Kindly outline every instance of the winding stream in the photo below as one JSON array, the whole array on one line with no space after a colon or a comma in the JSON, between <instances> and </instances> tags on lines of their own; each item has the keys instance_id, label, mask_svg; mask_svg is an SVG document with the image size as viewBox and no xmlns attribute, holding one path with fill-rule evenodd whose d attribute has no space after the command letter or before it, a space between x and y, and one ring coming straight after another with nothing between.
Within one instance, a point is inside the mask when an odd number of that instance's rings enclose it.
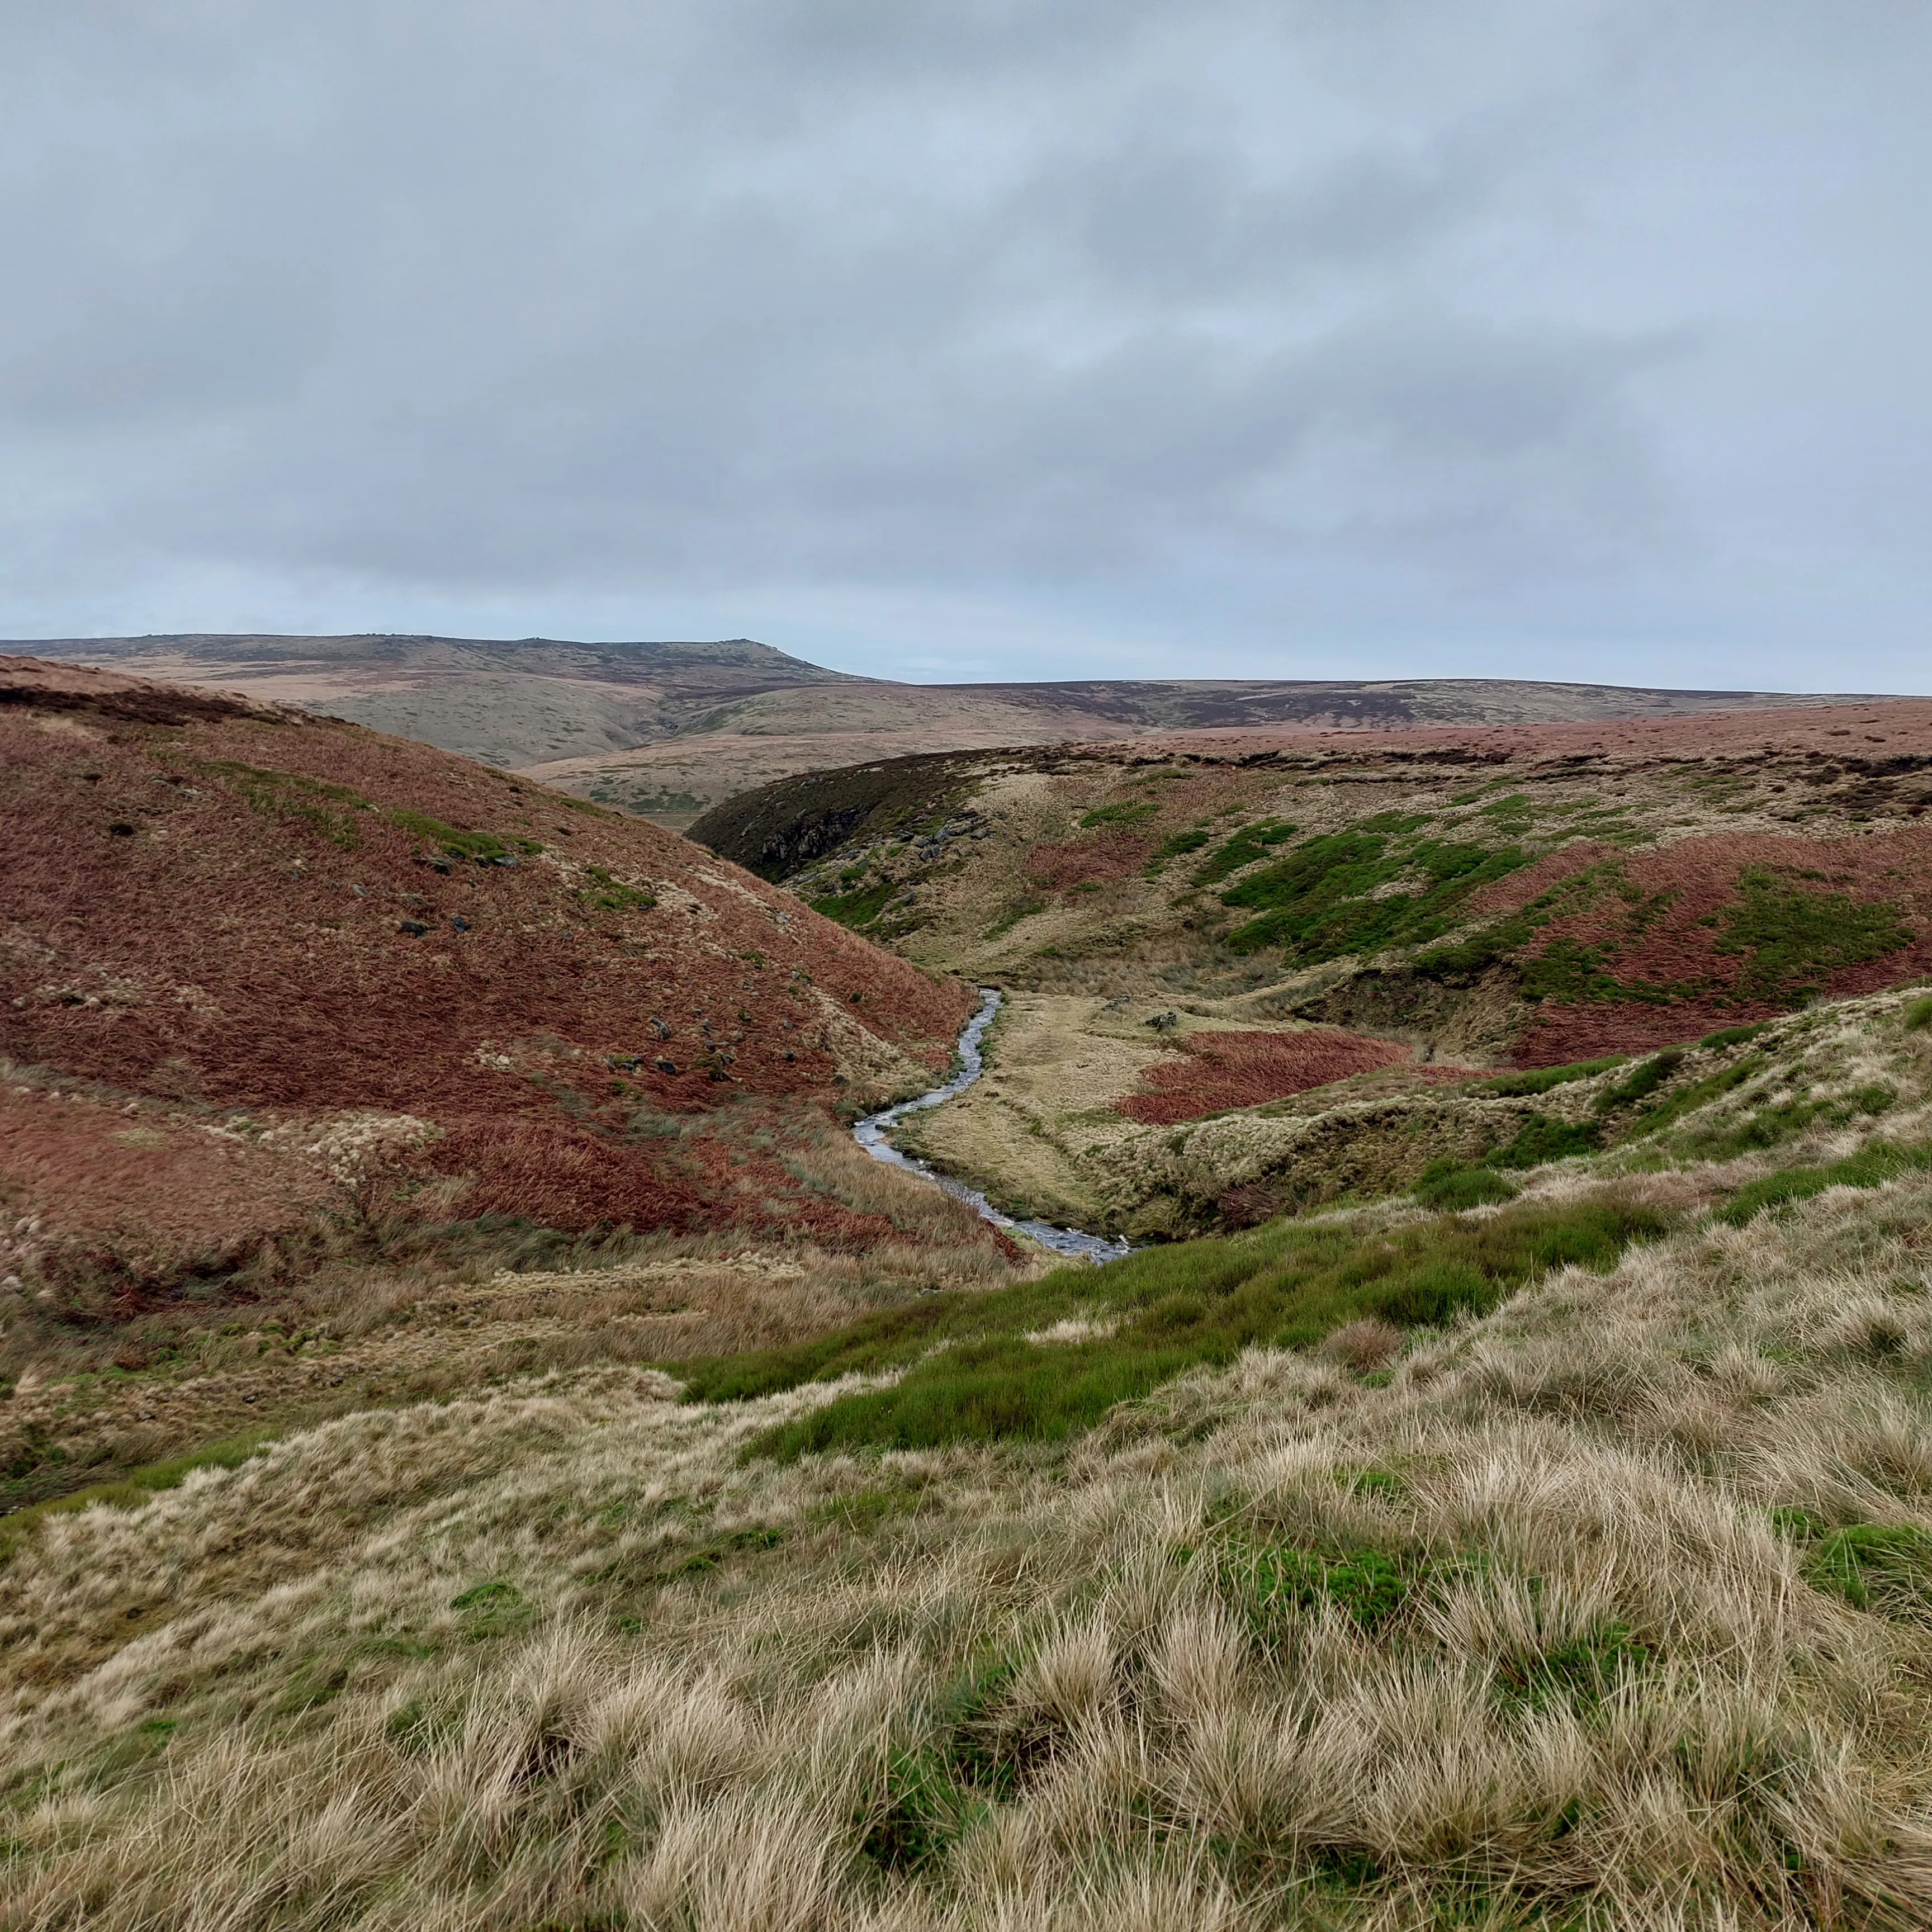
<instances>
[{"instance_id":1,"label":"winding stream","mask_svg":"<svg viewBox=\"0 0 1932 1932\"><path fill-rule=\"evenodd\" d=\"M885 1138L888 1130L909 1114L938 1105L962 1092L980 1078L983 1069L982 1042L1004 997L996 988L982 988L982 1004L957 1041L962 1070L945 1084L861 1119L853 1129L856 1140L873 1159L916 1174L970 1206L985 1220L1003 1229L1017 1231L1058 1254L1104 1263L1120 1258L1132 1251L1129 1243L1036 1221L1011 1218L992 1205L984 1195L937 1171L930 1164L899 1150Z\"/></svg>"}]
</instances>

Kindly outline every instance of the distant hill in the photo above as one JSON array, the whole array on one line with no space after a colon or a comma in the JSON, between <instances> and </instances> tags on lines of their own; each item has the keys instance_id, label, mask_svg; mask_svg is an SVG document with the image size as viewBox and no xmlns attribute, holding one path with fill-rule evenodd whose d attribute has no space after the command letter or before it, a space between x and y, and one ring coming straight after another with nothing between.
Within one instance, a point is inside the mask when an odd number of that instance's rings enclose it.
<instances>
[{"instance_id":1,"label":"distant hill","mask_svg":"<svg viewBox=\"0 0 1932 1932\"><path fill-rule=\"evenodd\" d=\"M40 657L106 664L143 676L236 688L452 750L680 830L724 799L779 778L886 757L1134 736L1180 730L1385 730L1420 725L1497 726L1661 718L1832 701L1822 697L1738 691L1684 691L1492 679L1384 680L1089 680L953 685L908 684L830 672L755 642L580 644L541 639L497 641L395 634L320 637L182 635L41 640L10 647Z\"/></svg>"}]
</instances>

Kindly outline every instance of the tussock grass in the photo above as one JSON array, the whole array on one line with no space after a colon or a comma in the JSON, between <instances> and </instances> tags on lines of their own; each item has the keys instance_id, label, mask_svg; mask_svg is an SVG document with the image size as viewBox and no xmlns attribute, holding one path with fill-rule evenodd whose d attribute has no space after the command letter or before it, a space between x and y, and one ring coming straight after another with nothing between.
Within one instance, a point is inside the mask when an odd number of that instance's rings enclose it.
<instances>
[{"instance_id":1,"label":"tussock grass","mask_svg":"<svg viewBox=\"0 0 1932 1932\"><path fill-rule=\"evenodd\" d=\"M1917 1927L1932 1910L1932 1839L1924 1824L1929 1443L1921 1373L1932 1352L1922 1249L1928 1183L1916 1175L1734 1227L1710 1222L1628 1250L1610 1273L1558 1268L1465 1328L1413 1348L1386 1388L1367 1388L1329 1362L1262 1347L1120 1408L1070 1450L994 1444L774 1462L745 1448L850 1386L808 1384L737 1404L678 1403L662 1379L613 1369L331 1424L122 1510L92 1509L50 1522L0 1577L8 1669L6 1918L22 1927L532 1925L876 1928L1310 1926ZM1838 1326L1852 1294L1883 1294L1906 1308L1904 1340L1884 1354L1847 1348Z\"/></svg>"},{"instance_id":2,"label":"tussock grass","mask_svg":"<svg viewBox=\"0 0 1932 1932\"><path fill-rule=\"evenodd\" d=\"M0 1572L0 1922L32 1929L644 1927L974 1932L982 1928L1612 1928L1636 1932L1907 1932L1932 1918L1932 1178L1909 1141L1877 1143L1854 1117L1796 1143L1825 1182L1736 1213L1762 1160L1605 1184L1600 1160L1524 1175L1521 1198L1446 1214L1393 1205L1147 1252L1118 1266L921 1292L910 1239L892 1268L843 1256L836 1293L796 1258L692 1251L654 1264L728 1333L727 1276L764 1267L769 1315L816 1296L814 1330L714 1352L688 1382L608 1359L340 1416L148 1493L43 1516ZM1853 1085L1873 1078L1872 1015L1899 1041L1896 1000L1803 1036L1804 1067ZM1036 1405L1018 1418L974 1409L974 1376L995 1366ZM542 1309L562 1274L501 1283L522 1318ZM1712 1104L1777 1106L1788 1088L1746 1084ZM596 1273L614 1297L645 1279L635 1260ZM1920 1118L1902 1075L1892 1132ZM1695 1062L1633 1106L1700 1082Z\"/></svg>"}]
</instances>

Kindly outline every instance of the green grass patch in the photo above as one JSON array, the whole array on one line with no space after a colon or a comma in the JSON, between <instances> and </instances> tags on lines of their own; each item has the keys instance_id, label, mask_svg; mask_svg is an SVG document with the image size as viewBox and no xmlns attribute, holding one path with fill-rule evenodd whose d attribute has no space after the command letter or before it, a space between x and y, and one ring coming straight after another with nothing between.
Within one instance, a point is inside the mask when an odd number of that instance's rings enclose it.
<instances>
[{"instance_id":1,"label":"green grass patch","mask_svg":"<svg viewBox=\"0 0 1932 1932\"><path fill-rule=\"evenodd\" d=\"M447 854L487 862L512 855L506 842L490 832L452 826L429 816L412 810L399 808L386 811L381 815L394 828L435 845Z\"/></svg>"},{"instance_id":2,"label":"green grass patch","mask_svg":"<svg viewBox=\"0 0 1932 1932\"><path fill-rule=\"evenodd\" d=\"M1210 842L1211 833L1206 829L1195 827L1173 834L1154 854L1149 863L1156 864L1200 850Z\"/></svg>"},{"instance_id":3,"label":"green grass patch","mask_svg":"<svg viewBox=\"0 0 1932 1932\"><path fill-rule=\"evenodd\" d=\"M1506 1097L1521 1097L1540 1095L1558 1086L1593 1076L1624 1064L1626 1056L1616 1054L1604 1058L1510 1074L1483 1082L1469 1090L1472 1094Z\"/></svg>"},{"instance_id":4,"label":"green grass patch","mask_svg":"<svg viewBox=\"0 0 1932 1932\"><path fill-rule=\"evenodd\" d=\"M1718 1220L1741 1227L1760 1213L1814 1197L1832 1186L1874 1187L1904 1175L1932 1168L1932 1142L1906 1146L1876 1142L1846 1159L1825 1165L1796 1167L1762 1177L1744 1186L1718 1213Z\"/></svg>"},{"instance_id":5,"label":"green grass patch","mask_svg":"<svg viewBox=\"0 0 1932 1932\"><path fill-rule=\"evenodd\" d=\"M1902 1016L1903 1028L1907 1031L1922 1030L1932 1025L1932 994L1912 1001L1904 1009Z\"/></svg>"},{"instance_id":6,"label":"green grass patch","mask_svg":"<svg viewBox=\"0 0 1932 1932\"><path fill-rule=\"evenodd\" d=\"M202 774L220 780L242 797L251 808L266 815L302 823L342 850L354 849L360 842L356 814L374 810L369 801L350 788L298 774L283 772L234 761L189 759L184 761Z\"/></svg>"},{"instance_id":7,"label":"green grass patch","mask_svg":"<svg viewBox=\"0 0 1932 1932\"><path fill-rule=\"evenodd\" d=\"M1486 1156L1484 1164L1498 1168L1520 1169L1598 1150L1602 1144L1602 1129L1594 1122L1570 1123L1532 1113L1510 1143Z\"/></svg>"},{"instance_id":8,"label":"green grass patch","mask_svg":"<svg viewBox=\"0 0 1932 1932\"><path fill-rule=\"evenodd\" d=\"M120 1478L23 1508L0 1519L0 1563L6 1561L46 1516L74 1513L96 1504L118 1508L138 1508L155 1495L177 1486L194 1470L206 1468L233 1469L252 1458L275 1438L276 1431L264 1429L213 1443L193 1452L132 1468Z\"/></svg>"},{"instance_id":9,"label":"green grass patch","mask_svg":"<svg viewBox=\"0 0 1932 1932\"><path fill-rule=\"evenodd\" d=\"M887 880L867 889L813 899L808 902L811 910L848 928L857 928L875 921L898 889L893 882Z\"/></svg>"},{"instance_id":10,"label":"green grass patch","mask_svg":"<svg viewBox=\"0 0 1932 1932\"><path fill-rule=\"evenodd\" d=\"M1723 1160L1772 1148L1810 1127L1844 1126L1858 1118L1883 1113L1898 1097L1891 1088L1874 1084L1844 1094L1818 1099L1793 1099L1772 1106L1761 1107L1738 1120L1716 1124L1679 1136L1672 1144L1678 1153L1706 1160Z\"/></svg>"},{"instance_id":11,"label":"green grass patch","mask_svg":"<svg viewBox=\"0 0 1932 1932\"><path fill-rule=\"evenodd\" d=\"M1307 1346L1344 1323L1373 1316L1406 1326L1438 1326L1492 1306L1506 1294L1550 1268L1572 1263L1606 1270L1630 1241L1655 1238L1667 1225L1655 1210L1603 1200L1510 1209L1478 1221L1450 1216L1384 1233L1365 1234L1340 1224L1288 1222L1240 1238L1211 1238L1145 1251L1103 1269L1069 1268L992 1292L936 1294L790 1348L674 1364L689 1400L740 1400L851 1374L904 1371L896 1385L852 1394L766 1432L756 1448L781 1457L874 1444L914 1448L965 1441L1059 1438L1091 1426L1109 1410L1196 1366L1226 1365L1250 1346ZM1071 1345L1028 1341L1028 1336L1067 1318L1114 1324L1112 1334Z\"/></svg>"},{"instance_id":12,"label":"green grass patch","mask_svg":"<svg viewBox=\"0 0 1932 1932\"><path fill-rule=\"evenodd\" d=\"M1666 1049L1642 1061L1622 1082L1599 1095L1596 1103L1598 1112L1606 1112L1641 1102L1669 1081L1685 1058L1682 1049Z\"/></svg>"},{"instance_id":13,"label":"green grass patch","mask_svg":"<svg viewBox=\"0 0 1932 1932\"><path fill-rule=\"evenodd\" d=\"M1913 938L1898 906L1889 902L1861 902L1845 893L1817 892L1781 883L1766 870L1748 868L1738 878L1742 904L1729 910L1722 936L1713 949L1720 954L1748 956L1736 990L1743 998L1795 1002L1821 992L1823 977L1838 968L1870 960L1905 947Z\"/></svg>"},{"instance_id":14,"label":"green grass patch","mask_svg":"<svg viewBox=\"0 0 1932 1932\"><path fill-rule=\"evenodd\" d=\"M1477 845L1437 840L1391 839L1385 834L1352 832L1312 837L1220 896L1223 904L1256 910L1262 915L1230 933L1226 944L1237 954L1279 946L1306 964L1354 954L1369 954L1396 945L1426 945L1453 927L1457 909L1479 886L1506 876L1528 862L1530 855L1514 847L1494 852ZM1377 889L1409 872L1422 875L1414 890L1372 898Z\"/></svg>"},{"instance_id":15,"label":"green grass patch","mask_svg":"<svg viewBox=\"0 0 1932 1932\"><path fill-rule=\"evenodd\" d=\"M1154 801L1142 800L1108 805L1087 812L1078 822L1082 830L1114 826L1127 826L1143 822L1155 815L1159 806Z\"/></svg>"},{"instance_id":16,"label":"green grass patch","mask_svg":"<svg viewBox=\"0 0 1932 1932\"><path fill-rule=\"evenodd\" d=\"M1697 1043L1700 1047L1709 1049L1724 1049L1750 1042L1761 1036L1768 1030L1768 1022L1759 1022L1719 1030L1702 1037Z\"/></svg>"},{"instance_id":17,"label":"green grass patch","mask_svg":"<svg viewBox=\"0 0 1932 1932\"><path fill-rule=\"evenodd\" d=\"M1265 856L1270 849L1293 837L1298 828L1289 822L1266 818L1242 829L1229 838L1194 874L1193 882L1197 886L1214 884Z\"/></svg>"},{"instance_id":18,"label":"green grass patch","mask_svg":"<svg viewBox=\"0 0 1932 1932\"><path fill-rule=\"evenodd\" d=\"M1503 1701L1540 1710L1560 1706L1587 1712L1600 1706L1619 1686L1646 1669L1652 1659L1649 1648L1636 1640L1627 1625L1607 1620L1556 1646L1513 1654L1500 1660L1495 1682Z\"/></svg>"},{"instance_id":19,"label":"green grass patch","mask_svg":"<svg viewBox=\"0 0 1932 1932\"><path fill-rule=\"evenodd\" d=\"M1044 910L1048 902L1042 897L1034 897L1022 901L1007 909L986 929L982 937L989 940L1001 937L1014 928L1022 921Z\"/></svg>"},{"instance_id":20,"label":"green grass patch","mask_svg":"<svg viewBox=\"0 0 1932 1932\"><path fill-rule=\"evenodd\" d=\"M1420 1564L1400 1560L1376 1547L1358 1545L1330 1555L1292 1546L1271 1544L1257 1546L1235 1544L1220 1554L1216 1580L1262 1642L1274 1641L1301 1617L1333 1604L1364 1631L1375 1632L1405 1609L1420 1579Z\"/></svg>"},{"instance_id":21,"label":"green grass patch","mask_svg":"<svg viewBox=\"0 0 1932 1932\"><path fill-rule=\"evenodd\" d=\"M1932 1535L1911 1526L1856 1524L1834 1530L1804 1510L1786 1508L1772 1510L1773 1524L1800 1545L1804 1576L1815 1588L1840 1598L1860 1610L1922 1621L1932 1610Z\"/></svg>"},{"instance_id":22,"label":"green grass patch","mask_svg":"<svg viewBox=\"0 0 1932 1932\"><path fill-rule=\"evenodd\" d=\"M621 912L650 910L659 903L651 892L618 882L608 870L594 866L585 866L585 875L590 883L578 892L579 900L592 909Z\"/></svg>"}]
</instances>

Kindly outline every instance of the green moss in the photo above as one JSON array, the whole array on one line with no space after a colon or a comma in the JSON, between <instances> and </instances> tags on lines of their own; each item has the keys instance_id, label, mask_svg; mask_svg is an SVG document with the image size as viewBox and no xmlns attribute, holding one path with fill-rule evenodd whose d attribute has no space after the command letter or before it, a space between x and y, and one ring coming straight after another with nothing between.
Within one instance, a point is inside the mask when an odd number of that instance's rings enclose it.
<instances>
[{"instance_id":1,"label":"green moss","mask_svg":"<svg viewBox=\"0 0 1932 1932\"><path fill-rule=\"evenodd\" d=\"M1888 902L1859 902L1847 894L1818 892L1780 883L1768 871L1752 868L1740 874L1738 883L1743 903L1728 912L1724 933L1714 947L1719 954L1748 956L1736 988L1742 998L1795 1002L1821 992L1823 977L1837 969L1882 956L1908 945L1913 937L1898 906Z\"/></svg>"}]
</instances>

